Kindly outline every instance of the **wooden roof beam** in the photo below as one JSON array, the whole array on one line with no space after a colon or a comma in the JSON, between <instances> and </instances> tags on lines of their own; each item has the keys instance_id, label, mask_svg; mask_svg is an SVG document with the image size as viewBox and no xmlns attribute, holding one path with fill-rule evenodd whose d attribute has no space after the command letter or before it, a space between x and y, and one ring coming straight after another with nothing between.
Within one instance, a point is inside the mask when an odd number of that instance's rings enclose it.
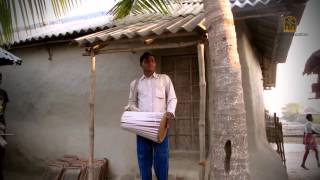
<instances>
[{"instance_id":1,"label":"wooden roof beam","mask_svg":"<svg viewBox=\"0 0 320 180\"><path fill-rule=\"evenodd\" d=\"M233 11L233 15L235 20L240 20L253 18L257 18L275 16L286 15L288 12L288 10L285 3L279 3L281 4L270 5L272 6L267 6L259 8L253 7L254 8L250 8L235 10Z\"/></svg>"},{"instance_id":2,"label":"wooden roof beam","mask_svg":"<svg viewBox=\"0 0 320 180\"><path fill-rule=\"evenodd\" d=\"M160 43L140 45L134 45L136 46L129 45L125 46L111 47L106 46L105 48L99 50L95 50L95 55L111 53L128 52L134 52L146 50L162 49L175 48L180 48L185 47L196 46L197 44L202 42L203 43L205 41L199 40L198 41L194 41L178 42ZM83 56L90 56L90 51L87 50L84 54L83 52Z\"/></svg>"}]
</instances>

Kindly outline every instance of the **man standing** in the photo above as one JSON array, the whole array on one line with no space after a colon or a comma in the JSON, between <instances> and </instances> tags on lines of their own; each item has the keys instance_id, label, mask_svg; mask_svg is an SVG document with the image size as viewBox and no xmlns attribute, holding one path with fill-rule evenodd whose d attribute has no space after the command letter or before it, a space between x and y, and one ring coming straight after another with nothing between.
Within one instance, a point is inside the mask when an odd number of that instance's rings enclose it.
<instances>
[{"instance_id":1,"label":"man standing","mask_svg":"<svg viewBox=\"0 0 320 180\"><path fill-rule=\"evenodd\" d=\"M8 96L6 91L0 88L0 134L4 134L5 132L6 127L5 116L4 118L7 103L9 102ZM0 180L3 180L3 164L5 156L5 148L6 144L7 144L5 140L5 136L0 136ZM2 82L2 75L0 72L0 86Z\"/></svg>"},{"instance_id":2,"label":"man standing","mask_svg":"<svg viewBox=\"0 0 320 180\"><path fill-rule=\"evenodd\" d=\"M171 121L174 117L177 101L177 100L173 85L168 75L155 73L156 65L155 57L150 52L145 52L140 58L140 65L143 71L143 76L131 82L130 87L129 101L128 106L124 109L133 111L150 112L165 112L168 120L167 123L167 127L169 127ZM155 173L158 180L168 180L169 156L169 147L168 134L161 144L157 143L143 137L137 135L137 154L141 180L152 180L152 164L154 167Z\"/></svg>"}]
</instances>

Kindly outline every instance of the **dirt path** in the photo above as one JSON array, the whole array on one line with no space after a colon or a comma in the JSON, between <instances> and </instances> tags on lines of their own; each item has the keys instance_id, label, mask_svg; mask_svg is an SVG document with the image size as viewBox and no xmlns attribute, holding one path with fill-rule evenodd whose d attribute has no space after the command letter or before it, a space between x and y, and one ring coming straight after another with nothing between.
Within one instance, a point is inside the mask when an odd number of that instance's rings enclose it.
<instances>
[{"instance_id":1,"label":"dirt path","mask_svg":"<svg viewBox=\"0 0 320 180\"><path fill-rule=\"evenodd\" d=\"M317 165L315 157L314 152L310 152L306 162L306 167L310 169L309 170L305 170L300 167L302 160L302 159L304 152L304 145L300 144L285 144L285 148L287 163L287 173L288 171L289 180L320 180L320 169ZM320 147L318 144L318 149L320 149Z\"/></svg>"},{"instance_id":2,"label":"dirt path","mask_svg":"<svg viewBox=\"0 0 320 180\"><path fill-rule=\"evenodd\" d=\"M317 167L316 161L314 156L314 152L310 152L309 156L307 160L306 165L309 169L310 170L305 170L300 167L304 151L304 145L300 144L296 144L300 142L301 142L301 138L291 138L291 143L286 143L284 148L285 148L287 163L286 161L287 166L287 170L289 178L289 180L320 180L320 168ZM5 179L8 180L41 180L40 176L37 177L36 175L32 176L29 176L12 173L5 173ZM318 146L319 151L320 150L320 146L319 144ZM320 143L318 139L318 144Z\"/></svg>"}]
</instances>

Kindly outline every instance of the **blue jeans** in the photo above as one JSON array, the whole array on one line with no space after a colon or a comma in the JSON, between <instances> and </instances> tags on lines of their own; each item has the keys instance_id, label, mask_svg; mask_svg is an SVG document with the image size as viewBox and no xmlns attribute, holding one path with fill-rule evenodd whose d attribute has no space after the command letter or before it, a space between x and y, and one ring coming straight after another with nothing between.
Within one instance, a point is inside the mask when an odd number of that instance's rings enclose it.
<instances>
[{"instance_id":1,"label":"blue jeans","mask_svg":"<svg viewBox=\"0 0 320 180\"><path fill-rule=\"evenodd\" d=\"M154 170L157 178L157 180L166 180L168 179L169 157L169 148L168 135L166 136L164 140L161 144L157 143L145 138L138 135L137 136L137 153L138 161L140 172L141 180L152 180L152 165L154 166Z\"/></svg>"}]
</instances>

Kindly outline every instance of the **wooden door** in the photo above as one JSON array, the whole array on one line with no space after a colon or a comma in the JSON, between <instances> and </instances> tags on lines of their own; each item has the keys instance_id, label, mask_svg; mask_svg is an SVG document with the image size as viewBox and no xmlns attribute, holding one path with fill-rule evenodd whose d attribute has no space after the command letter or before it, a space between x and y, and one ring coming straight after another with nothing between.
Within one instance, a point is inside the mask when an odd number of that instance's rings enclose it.
<instances>
[{"instance_id":1,"label":"wooden door","mask_svg":"<svg viewBox=\"0 0 320 180\"><path fill-rule=\"evenodd\" d=\"M169 130L170 149L175 150L194 150L198 151L199 149L198 123L199 119L199 84L198 63L196 53L191 55L186 55L164 56L161 57L161 70L163 74L168 74L173 82L174 86L177 96L178 102L176 110L176 119L173 121Z\"/></svg>"}]
</instances>

